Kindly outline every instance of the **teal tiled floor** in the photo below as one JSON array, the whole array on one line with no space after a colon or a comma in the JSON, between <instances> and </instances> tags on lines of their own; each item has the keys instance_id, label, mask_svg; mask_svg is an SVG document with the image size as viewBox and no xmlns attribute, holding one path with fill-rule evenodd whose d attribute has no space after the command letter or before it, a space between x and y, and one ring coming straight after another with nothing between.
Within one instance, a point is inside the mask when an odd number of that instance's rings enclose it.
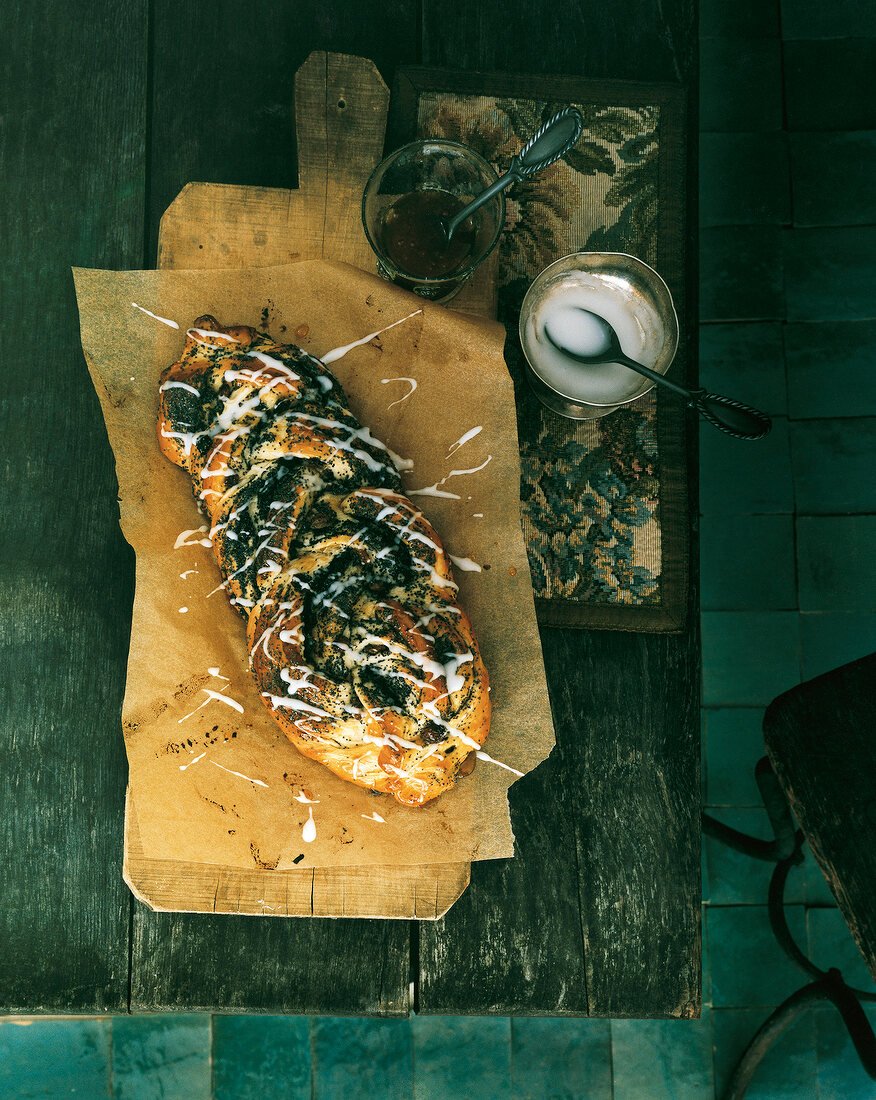
<instances>
[{"instance_id":1,"label":"teal tiled floor","mask_svg":"<svg viewBox=\"0 0 876 1100\"><path fill-rule=\"evenodd\" d=\"M787 413L794 420L828 420L846 418L868 418L876 416L876 373L873 369L872 350L876 342L876 322L870 320L857 322L810 322L783 325L785 357L787 365ZM825 377L825 363L830 363L830 378ZM805 425L799 425L801 433L805 433Z\"/></svg>"},{"instance_id":2,"label":"teal tiled floor","mask_svg":"<svg viewBox=\"0 0 876 1100\"><path fill-rule=\"evenodd\" d=\"M729 5L703 0L702 32L716 37L702 53L704 97L715 97L726 80L725 101L703 104L701 207L701 378L707 387L759 405L775 417L772 440L739 448L701 427L701 534L705 803L719 820L753 835L767 837L769 826L753 778L753 765L764 749L760 728L763 705L786 688L876 649L876 591L871 577L876 545L876 279L873 186L876 114L857 72L869 71L874 55L876 20L872 10L848 0L826 5L807 0ZM780 951L769 928L765 906L771 869L706 838L704 851L708 985L714 1057L712 1086L720 1093L752 1033L783 997L806 982ZM748 1098L873 1098L876 1086L864 1073L835 1011L828 1006L803 1016L786 1031L758 1068ZM822 966L838 966L849 980L874 987L823 877L808 852L804 864L790 873L786 891L788 924L801 946ZM734 49L745 48L752 79L745 93L730 88ZM756 122L753 95L767 97ZM783 92L777 89L771 66L782 72ZM775 179L761 183L769 165Z\"/></svg>"},{"instance_id":3,"label":"teal tiled floor","mask_svg":"<svg viewBox=\"0 0 876 1100\"><path fill-rule=\"evenodd\" d=\"M855 74L869 74L876 56L876 7L845 0L826 5L816 0L701 0L702 100L701 377L705 386L763 407L776 419L773 433L761 443L741 443L701 428L702 577L704 657L704 804L730 825L765 837L766 821L752 773L761 751L762 707L782 689L876 649L876 595L868 566L876 536L876 286L873 171L876 155L876 99L861 93ZM703 852L704 1006L700 1021L421 1017L405 1020L175 1015L128 1018L0 1020L0 1100L76 1096L92 1100L256 1100L714 1100L750 1037L779 1000L805 980L791 968L770 934L764 907L770 868L708 840ZM875 1095L832 1008L804 1015L784 1034L756 1072L749 1100L861 1100ZM851 982L869 980L824 880L810 856L788 879L789 924L820 965L838 965Z\"/></svg>"}]
</instances>

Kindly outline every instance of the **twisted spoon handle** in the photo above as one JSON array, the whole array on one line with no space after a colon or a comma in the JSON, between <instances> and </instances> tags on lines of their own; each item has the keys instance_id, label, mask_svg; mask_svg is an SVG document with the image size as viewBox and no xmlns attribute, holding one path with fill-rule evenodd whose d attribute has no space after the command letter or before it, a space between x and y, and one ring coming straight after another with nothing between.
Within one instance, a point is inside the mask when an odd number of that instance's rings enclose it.
<instances>
[{"instance_id":1,"label":"twisted spoon handle","mask_svg":"<svg viewBox=\"0 0 876 1100\"><path fill-rule=\"evenodd\" d=\"M576 143L582 132L584 122L582 114L576 107L569 105L559 110L541 126L512 160L508 171L519 180L537 173L554 163L569 151Z\"/></svg>"},{"instance_id":2,"label":"twisted spoon handle","mask_svg":"<svg viewBox=\"0 0 876 1100\"><path fill-rule=\"evenodd\" d=\"M697 409L702 416L716 428L739 439L750 440L761 438L770 432L772 425L770 418L764 413L753 407L719 394L710 393L704 390L691 392L691 406Z\"/></svg>"},{"instance_id":3,"label":"twisted spoon handle","mask_svg":"<svg viewBox=\"0 0 876 1100\"><path fill-rule=\"evenodd\" d=\"M511 183L518 182L548 167L570 150L578 140L583 129L583 117L578 109L571 105L561 109L540 127L519 153L513 157L508 171L445 223L445 234L448 242L457 229L470 215Z\"/></svg>"},{"instance_id":4,"label":"twisted spoon handle","mask_svg":"<svg viewBox=\"0 0 876 1100\"><path fill-rule=\"evenodd\" d=\"M737 438L748 440L758 439L768 434L772 426L770 418L758 409L722 395L708 392L704 389L690 390L631 359L621 352L617 356L617 361L643 375L660 385L665 386L684 398L688 407L694 408L711 424L720 430Z\"/></svg>"}]
</instances>

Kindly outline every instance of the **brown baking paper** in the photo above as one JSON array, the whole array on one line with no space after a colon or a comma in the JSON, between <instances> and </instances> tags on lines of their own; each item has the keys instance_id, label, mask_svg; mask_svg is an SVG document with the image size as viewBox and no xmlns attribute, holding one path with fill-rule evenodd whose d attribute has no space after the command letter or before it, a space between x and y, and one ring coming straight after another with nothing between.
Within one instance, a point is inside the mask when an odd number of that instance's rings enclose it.
<instances>
[{"instance_id":1,"label":"brown baking paper","mask_svg":"<svg viewBox=\"0 0 876 1100\"><path fill-rule=\"evenodd\" d=\"M200 314L211 313L223 324L250 324L318 355L360 339L421 308L419 313L331 364L357 417L394 451L415 463L404 479L407 491L436 484L452 470L472 469L493 456L481 472L451 477L444 486L461 500L414 496L452 554L482 564L483 572L453 570L490 674L493 720L485 751L496 760L524 774L548 756L554 737L518 504L519 467L513 388L502 357L502 330L496 324L461 317L343 264L311 261L281 267L223 271L74 272L85 355L100 400L118 472L121 530L136 552L136 588L123 720L141 857L251 870L449 864L514 854L506 791L517 775L484 759L451 791L420 808L410 808L346 782L297 752L264 709L247 666L244 622L218 589L221 579L205 534L188 476L159 453L155 429L159 375L182 351L186 330ZM483 429L448 458L450 446L478 425ZM180 324L178 331L134 307L133 303ZM317 833L312 843L302 837L311 811ZM411 387L399 377L416 379L417 390L399 402ZM194 532L176 548L182 532Z\"/></svg>"}]
</instances>

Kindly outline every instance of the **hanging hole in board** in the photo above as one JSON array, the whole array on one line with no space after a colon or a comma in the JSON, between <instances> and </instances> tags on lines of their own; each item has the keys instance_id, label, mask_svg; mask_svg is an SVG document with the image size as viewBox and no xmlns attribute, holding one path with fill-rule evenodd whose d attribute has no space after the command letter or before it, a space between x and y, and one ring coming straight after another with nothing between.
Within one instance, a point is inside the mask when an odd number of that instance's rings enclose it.
<instances>
[{"instance_id":1,"label":"hanging hole in board","mask_svg":"<svg viewBox=\"0 0 876 1100\"><path fill-rule=\"evenodd\" d=\"M338 109L345 109L346 105L346 102L344 98L339 98L337 105Z\"/></svg>"}]
</instances>

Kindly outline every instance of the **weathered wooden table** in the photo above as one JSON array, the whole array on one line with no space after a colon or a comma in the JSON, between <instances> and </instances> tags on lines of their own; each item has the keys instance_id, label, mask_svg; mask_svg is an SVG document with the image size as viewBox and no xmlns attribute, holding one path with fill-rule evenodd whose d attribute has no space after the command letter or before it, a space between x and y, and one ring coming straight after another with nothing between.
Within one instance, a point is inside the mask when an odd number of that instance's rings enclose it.
<instances>
[{"instance_id":1,"label":"weathered wooden table","mask_svg":"<svg viewBox=\"0 0 876 1100\"><path fill-rule=\"evenodd\" d=\"M693 1L625 0L610 6L587 0L573 8L527 0L379 0L278 3L230 0L217 7L198 0L93 0L78 6L13 1L4 21L4 117L0 131L0 239L3 248L2 349L6 454L2 478L2 708L0 790L0 1012L115 1012L171 1009L343 1014L472 1013L631 1016L696 1016L699 1006L699 650L696 587L692 581L687 631L679 635L543 629L542 638L558 741L554 756L510 792L517 858L474 865L470 889L439 923L154 914L132 898L120 875L126 762L119 724L133 587L133 557L118 528L112 458L78 341L70 265L113 268L153 267L159 216L188 180L290 187L297 180L292 111L294 72L314 48L372 57L389 85L401 64L680 82L694 107L696 27ZM690 239L686 331L695 345L695 242Z\"/></svg>"}]
</instances>

